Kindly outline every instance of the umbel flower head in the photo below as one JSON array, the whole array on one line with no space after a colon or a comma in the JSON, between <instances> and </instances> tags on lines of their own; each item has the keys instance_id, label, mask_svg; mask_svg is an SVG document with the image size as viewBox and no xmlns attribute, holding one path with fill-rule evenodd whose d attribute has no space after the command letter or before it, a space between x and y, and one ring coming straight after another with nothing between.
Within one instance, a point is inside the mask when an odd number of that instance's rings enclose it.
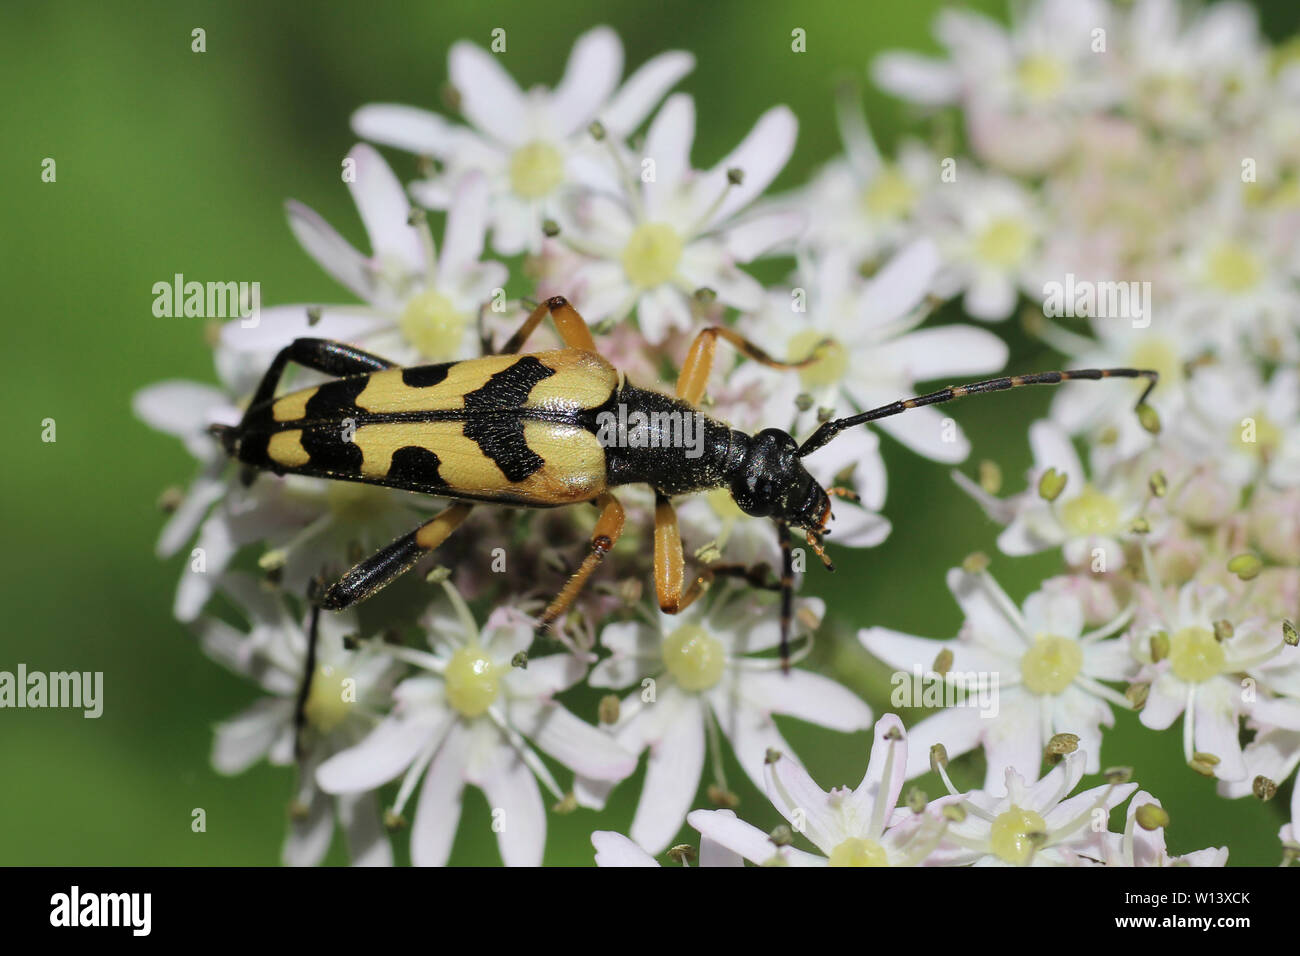
<instances>
[{"instance_id":1,"label":"umbel flower head","mask_svg":"<svg viewBox=\"0 0 1300 956\"><path fill-rule=\"evenodd\" d=\"M460 818L462 793L467 782L482 790L493 810L501 856L506 865L541 865L547 822L539 780L558 802L565 795L533 745L559 762L597 781L618 779L631 771L635 760L614 741L552 700L554 695L582 679L586 664L567 653L527 659L533 636L531 620L507 606L496 610L481 630L457 592L444 581L448 605L432 607L424 621L433 652L384 646L388 653L422 671L396 686L393 711L362 741L332 756L316 770L320 788L335 794L369 791L400 775L403 779L391 815L400 817L422 776L423 781L411 833L411 859L418 865L443 865L449 856Z\"/></svg>"}]
</instances>

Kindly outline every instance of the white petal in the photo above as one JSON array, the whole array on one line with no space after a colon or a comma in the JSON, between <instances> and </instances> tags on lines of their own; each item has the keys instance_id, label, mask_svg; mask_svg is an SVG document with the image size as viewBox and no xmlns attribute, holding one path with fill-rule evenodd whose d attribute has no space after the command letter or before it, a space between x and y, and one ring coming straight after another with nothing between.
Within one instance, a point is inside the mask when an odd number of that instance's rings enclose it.
<instances>
[{"instance_id":1,"label":"white petal","mask_svg":"<svg viewBox=\"0 0 1300 956\"><path fill-rule=\"evenodd\" d=\"M849 689L827 677L807 671L793 669L786 674L775 671L746 674L743 678L743 693L750 702L771 712L792 716L808 722L843 732L851 732L867 729L873 723L870 707Z\"/></svg>"},{"instance_id":2,"label":"white petal","mask_svg":"<svg viewBox=\"0 0 1300 956\"><path fill-rule=\"evenodd\" d=\"M1084 488L1087 479L1082 464L1068 435L1052 421L1044 419L1032 423L1028 433L1036 469L1042 471L1050 467L1068 477L1063 494L1066 500L1074 497Z\"/></svg>"},{"instance_id":3,"label":"white petal","mask_svg":"<svg viewBox=\"0 0 1300 956\"><path fill-rule=\"evenodd\" d=\"M645 156L655 162L655 177L653 182L644 184L646 214L652 220L663 216L667 202L676 194L684 178L690 172L690 152L695 132L695 111L693 98L687 94L677 93L667 99L648 129L644 148Z\"/></svg>"},{"instance_id":4,"label":"white petal","mask_svg":"<svg viewBox=\"0 0 1300 956\"><path fill-rule=\"evenodd\" d=\"M1166 670L1151 685L1147 700L1139 714L1139 719L1144 726L1154 730L1166 730L1183 713L1187 702L1187 686Z\"/></svg>"},{"instance_id":5,"label":"white petal","mask_svg":"<svg viewBox=\"0 0 1300 956\"><path fill-rule=\"evenodd\" d=\"M267 754L276 738L289 726L293 711L293 703L279 698L263 697L256 701L247 709L229 720L221 722L215 727L212 757L213 767L220 773L231 775L242 773Z\"/></svg>"},{"instance_id":6,"label":"white petal","mask_svg":"<svg viewBox=\"0 0 1300 956\"><path fill-rule=\"evenodd\" d=\"M998 321L1007 318L1014 309L1017 299L1017 289L1010 279L1000 273L980 272L968 288L963 299L963 307L967 314L974 318L987 321Z\"/></svg>"},{"instance_id":7,"label":"white petal","mask_svg":"<svg viewBox=\"0 0 1300 956\"><path fill-rule=\"evenodd\" d=\"M205 384L180 380L158 382L139 390L132 396L132 408L137 417L152 428L183 439L205 428L214 409L230 404L230 400L221 389Z\"/></svg>"},{"instance_id":8,"label":"white petal","mask_svg":"<svg viewBox=\"0 0 1300 956\"><path fill-rule=\"evenodd\" d=\"M498 826L497 837L502 859L506 866L541 866L546 834L546 813L536 778L515 750L502 741L490 758L480 766L471 765L470 780L483 790Z\"/></svg>"},{"instance_id":9,"label":"white petal","mask_svg":"<svg viewBox=\"0 0 1300 956\"><path fill-rule=\"evenodd\" d=\"M912 331L881 348L882 361L910 381L926 381L960 375L977 375L995 372L1003 368L1008 357L1008 348L1002 339L988 330L969 325L949 325Z\"/></svg>"},{"instance_id":10,"label":"white petal","mask_svg":"<svg viewBox=\"0 0 1300 956\"><path fill-rule=\"evenodd\" d=\"M726 231L725 244L729 254L736 262L747 263L780 247L791 245L807 226L807 215L799 210L782 210L747 217L742 221L735 223Z\"/></svg>"},{"instance_id":11,"label":"white petal","mask_svg":"<svg viewBox=\"0 0 1300 956\"><path fill-rule=\"evenodd\" d=\"M351 118L352 130L362 138L420 155L444 157L453 146L454 138L451 125L442 117L430 111L398 104L368 104L358 109Z\"/></svg>"},{"instance_id":12,"label":"white petal","mask_svg":"<svg viewBox=\"0 0 1300 956\"><path fill-rule=\"evenodd\" d=\"M212 505L224 495L228 486L224 479L199 479L186 493L180 505L168 520L161 533L156 548L157 555L163 558L170 557L183 545L192 538L196 530L207 514Z\"/></svg>"},{"instance_id":13,"label":"white petal","mask_svg":"<svg viewBox=\"0 0 1300 956\"><path fill-rule=\"evenodd\" d=\"M595 860L598 867L659 867L657 861L633 841L623 835L613 831L596 831L591 834L591 842L596 851Z\"/></svg>"},{"instance_id":14,"label":"white petal","mask_svg":"<svg viewBox=\"0 0 1300 956\"><path fill-rule=\"evenodd\" d=\"M391 258L400 262L412 273L422 272L425 266L424 253L419 233L408 221L411 205L402 185L380 153L368 144L357 144L347 157L355 163L355 177L348 185L369 238L373 256L382 260Z\"/></svg>"},{"instance_id":15,"label":"white petal","mask_svg":"<svg viewBox=\"0 0 1300 956\"><path fill-rule=\"evenodd\" d=\"M876 85L902 98L924 105L943 105L954 101L959 94L960 80L958 72L944 61L902 52L887 52L876 57L871 66L871 74Z\"/></svg>"},{"instance_id":16,"label":"white petal","mask_svg":"<svg viewBox=\"0 0 1300 956\"><path fill-rule=\"evenodd\" d=\"M589 31L578 38L570 54L563 78L553 91L551 99L551 113L559 136L568 136L588 124L614 91L623 70L623 47L617 35L610 27L600 26Z\"/></svg>"},{"instance_id":17,"label":"white petal","mask_svg":"<svg viewBox=\"0 0 1300 956\"><path fill-rule=\"evenodd\" d=\"M283 863L287 866L306 867L318 865L326 854L332 841L334 826L333 798L313 786L306 815L300 818L296 816L291 820L281 854Z\"/></svg>"},{"instance_id":18,"label":"white petal","mask_svg":"<svg viewBox=\"0 0 1300 956\"><path fill-rule=\"evenodd\" d=\"M925 718L910 728L908 735L908 753L906 778L910 780L930 770L930 750L934 744L942 744L952 758L973 750L977 745L986 723L980 717L980 711L973 707L951 707L940 711Z\"/></svg>"},{"instance_id":19,"label":"white petal","mask_svg":"<svg viewBox=\"0 0 1300 956\"><path fill-rule=\"evenodd\" d=\"M685 698L659 740L653 743L640 799L630 831L631 838L652 853L659 853L668 847L680 828L693 801L698 788L705 757L704 720L700 699L692 695ZM652 706L663 706L662 696L660 703Z\"/></svg>"},{"instance_id":20,"label":"white petal","mask_svg":"<svg viewBox=\"0 0 1300 956\"><path fill-rule=\"evenodd\" d=\"M939 463L953 464L963 461L970 453L970 443L963 432L950 415L935 408L925 406L910 409L903 415L881 419L875 425L916 453Z\"/></svg>"},{"instance_id":21,"label":"white petal","mask_svg":"<svg viewBox=\"0 0 1300 956\"><path fill-rule=\"evenodd\" d=\"M459 95L462 113L473 125L505 146L520 146L527 127L526 102L518 86L494 55L467 41L458 41L451 49L449 56L449 76Z\"/></svg>"},{"instance_id":22,"label":"white petal","mask_svg":"<svg viewBox=\"0 0 1300 956\"><path fill-rule=\"evenodd\" d=\"M291 231L308 254L330 275L360 298L369 301L374 294L374 283L365 257L354 248L320 216L308 207L294 200L288 200L285 206Z\"/></svg>"},{"instance_id":23,"label":"white petal","mask_svg":"<svg viewBox=\"0 0 1300 956\"><path fill-rule=\"evenodd\" d=\"M786 164L794 148L798 123L794 114L787 106L776 106L765 112L739 146L719 163L700 181L700 193L710 203L726 189L726 197L706 225L713 225L724 221L746 206L762 193ZM734 168L740 169L744 176L741 184L727 188L727 172Z\"/></svg>"},{"instance_id":24,"label":"white petal","mask_svg":"<svg viewBox=\"0 0 1300 956\"><path fill-rule=\"evenodd\" d=\"M412 762L421 750L447 731L455 719L448 710L434 712L422 711L414 715L393 714L387 717L361 742L330 757L317 769L317 781L322 788L331 793L357 792L376 788L401 774Z\"/></svg>"},{"instance_id":25,"label":"white petal","mask_svg":"<svg viewBox=\"0 0 1300 956\"><path fill-rule=\"evenodd\" d=\"M862 307L874 326L890 324L908 314L919 306L933 283L939 264L938 248L930 239L918 239L893 256L868 283L862 295Z\"/></svg>"},{"instance_id":26,"label":"white petal","mask_svg":"<svg viewBox=\"0 0 1300 956\"><path fill-rule=\"evenodd\" d=\"M515 701L510 710L510 717L515 727L533 741L541 750L582 776L597 780L619 781L630 775L636 768L637 759L621 747L610 735L578 718L561 705L553 702L533 702Z\"/></svg>"},{"instance_id":27,"label":"white petal","mask_svg":"<svg viewBox=\"0 0 1300 956\"><path fill-rule=\"evenodd\" d=\"M452 727L426 773L411 830L410 843L411 859L414 866L444 866L450 854L462 812L462 797L473 734L465 725L459 723Z\"/></svg>"},{"instance_id":28,"label":"white petal","mask_svg":"<svg viewBox=\"0 0 1300 956\"><path fill-rule=\"evenodd\" d=\"M883 803L880 819L887 824L892 816L906 778L908 747L907 736L901 720L894 714L884 714L875 725L868 767L862 780L849 799L849 805L855 808L858 821L868 821L876 811L878 803ZM884 777L886 764L890 764L890 775L888 781ZM880 838L878 833L872 839Z\"/></svg>"},{"instance_id":29,"label":"white petal","mask_svg":"<svg viewBox=\"0 0 1300 956\"><path fill-rule=\"evenodd\" d=\"M299 304L270 307L260 310L257 324L245 326L242 319L223 324L221 331L221 345L243 352L267 352L280 349L301 337L314 337L346 342L359 341L379 327L393 320L380 312L363 306L316 306ZM313 309L319 317L313 323L309 314Z\"/></svg>"},{"instance_id":30,"label":"white petal","mask_svg":"<svg viewBox=\"0 0 1300 956\"><path fill-rule=\"evenodd\" d=\"M727 811L695 810L688 815L688 822L705 838L736 853L757 864L767 863L778 851L765 832L736 818L734 814ZM787 847L788 861L796 865L815 865L826 862L802 851Z\"/></svg>"},{"instance_id":31,"label":"white petal","mask_svg":"<svg viewBox=\"0 0 1300 956\"><path fill-rule=\"evenodd\" d=\"M455 284L476 265L483 255L488 224L488 183L481 174L469 174L461 179L459 188L448 211L443 244L438 267L440 285L449 286Z\"/></svg>"},{"instance_id":32,"label":"white petal","mask_svg":"<svg viewBox=\"0 0 1300 956\"><path fill-rule=\"evenodd\" d=\"M600 114L602 123L619 138L625 138L637 128L670 88L695 67L695 57L687 51L669 51L652 58L631 75Z\"/></svg>"},{"instance_id":33,"label":"white petal","mask_svg":"<svg viewBox=\"0 0 1300 956\"><path fill-rule=\"evenodd\" d=\"M339 821L344 831L349 851L349 857L353 866L366 867L393 866L393 854L390 841L382 825L380 808L377 794L372 791L356 794L344 794L336 798Z\"/></svg>"}]
</instances>

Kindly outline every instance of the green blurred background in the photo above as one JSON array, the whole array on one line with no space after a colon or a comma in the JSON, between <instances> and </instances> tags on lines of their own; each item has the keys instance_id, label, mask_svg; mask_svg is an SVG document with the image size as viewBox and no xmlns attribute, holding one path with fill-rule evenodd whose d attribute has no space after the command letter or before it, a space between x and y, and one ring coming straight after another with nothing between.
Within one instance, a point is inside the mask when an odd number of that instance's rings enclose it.
<instances>
[{"instance_id":1,"label":"green blurred background","mask_svg":"<svg viewBox=\"0 0 1300 956\"><path fill-rule=\"evenodd\" d=\"M938 3L663 2L628 4L575 0L535 3L210 4L181 3L6 5L0 30L0 85L7 91L3 126L5 350L11 360L0 381L10 432L0 484L7 544L0 556L4 619L0 669L104 671L106 709L97 721L68 710L0 710L0 864L275 864L279 857L293 772L261 765L239 778L221 777L208 766L212 724L251 703L257 692L202 656L169 611L181 561L158 562L152 550L163 519L155 505L162 488L190 480L193 464L179 444L142 426L130 413L131 394L159 378L214 380L202 320L154 318L151 286L172 276L261 281L264 303L344 300L344 295L300 249L283 221L283 199L302 199L359 244L363 233L337 169L354 140L347 121L355 107L378 100L437 107L450 44L462 37L487 45L493 27L508 30L507 67L522 85L558 80L574 36L604 22L623 36L629 69L666 48L690 49L699 65L680 87L698 97L697 166L708 166L739 140L765 107L787 102L801 119L798 147L777 188L798 184L839 147L831 98L837 82L858 79L875 51L897 47L934 51L928 28ZM961 618L943 583L943 571L974 550L994 551L995 529L952 484L947 468L920 460L885 440L894 533L879 549L838 556L838 574L809 573L808 591L823 595L847 626L821 641L819 664L833 666L882 710L887 686L852 639L853 628L873 623L940 637L954 634ZM1230 844L1233 863L1275 864L1284 802L1220 801L1211 783L1183 767L1177 739L1145 732L1131 715L1121 715L1103 756L1107 765L1128 764L1172 814L1171 851ZM1046 394L973 402L956 413L982 457L996 459L1015 489L1029 461L1024 428L1046 408ZM869 734L845 736L782 720L786 735L823 786L856 783L865 767ZM639 773L601 814L550 815L547 863L590 863L589 831L630 825ZM452 863L497 862L485 800L470 790ZM1054 557L994 560L995 573L1017 599L1058 568ZM910 119L905 107L867 88L867 116L886 147ZM750 822L770 828L777 815L732 762L728 774ZM1265 31L1278 40L1297 28L1294 3L1261 4ZM1055 360L1008 324L1015 371ZM953 764L958 783L976 785L983 773L976 759ZM792 28L807 30L807 54L790 53ZM191 53L191 29L206 29L207 52ZM41 442L41 420L57 420L57 443ZM57 160L57 183L39 178L44 157ZM191 810L207 812L207 833L191 832ZM414 160L397 154L398 172L411 179ZM1005 17L1002 2L975 5ZM337 841L328 861L345 861Z\"/></svg>"}]
</instances>

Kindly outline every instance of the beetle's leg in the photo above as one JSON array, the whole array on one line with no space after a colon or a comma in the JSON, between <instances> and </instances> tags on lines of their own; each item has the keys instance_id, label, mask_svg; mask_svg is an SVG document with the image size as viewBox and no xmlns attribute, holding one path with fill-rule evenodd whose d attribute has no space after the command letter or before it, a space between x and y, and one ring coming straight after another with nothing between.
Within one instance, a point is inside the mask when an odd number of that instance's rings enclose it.
<instances>
[{"instance_id":1,"label":"beetle's leg","mask_svg":"<svg viewBox=\"0 0 1300 956\"><path fill-rule=\"evenodd\" d=\"M706 567L684 593L685 559L675 510L669 498L657 493L654 524L654 576L657 598L661 609L667 614L676 614L685 609L703 594L712 582L714 573Z\"/></svg>"},{"instance_id":2,"label":"beetle's leg","mask_svg":"<svg viewBox=\"0 0 1300 956\"><path fill-rule=\"evenodd\" d=\"M793 608L793 556L788 526L783 522L776 522L782 559L782 568L780 582L781 599L780 610L780 658L783 672L788 673L790 660L790 639Z\"/></svg>"},{"instance_id":3,"label":"beetle's leg","mask_svg":"<svg viewBox=\"0 0 1300 956\"><path fill-rule=\"evenodd\" d=\"M305 734L307 722L306 709L316 668L320 614L321 610L320 595L322 584L320 578L313 578L308 587L308 599L310 606L304 673L298 689L294 713L294 750L295 760L301 762L305 754Z\"/></svg>"},{"instance_id":4,"label":"beetle's leg","mask_svg":"<svg viewBox=\"0 0 1300 956\"><path fill-rule=\"evenodd\" d=\"M394 367L394 363L344 344L324 339L310 338L299 338L281 350L269 366L250 402L251 408L272 398L288 363L293 362L307 368L328 374L340 376L373 372Z\"/></svg>"},{"instance_id":5,"label":"beetle's leg","mask_svg":"<svg viewBox=\"0 0 1300 956\"><path fill-rule=\"evenodd\" d=\"M569 579L538 620L535 629L536 634L544 632L567 611L591 575L620 537L624 526L624 510L613 493L605 492L594 502L601 510L590 540L590 549L579 568Z\"/></svg>"},{"instance_id":6,"label":"beetle's leg","mask_svg":"<svg viewBox=\"0 0 1300 956\"><path fill-rule=\"evenodd\" d=\"M569 348L597 352L596 346L586 322L572 305L563 296L555 296L538 305L530 314L516 333L503 345L498 354L513 354L518 352L549 311L562 341Z\"/></svg>"},{"instance_id":7,"label":"beetle's leg","mask_svg":"<svg viewBox=\"0 0 1300 956\"><path fill-rule=\"evenodd\" d=\"M461 503L448 507L423 525L394 541L355 566L325 592L320 605L329 610L340 610L361 602L409 569L424 555L439 547L470 513L473 505Z\"/></svg>"},{"instance_id":8,"label":"beetle's leg","mask_svg":"<svg viewBox=\"0 0 1300 956\"><path fill-rule=\"evenodd\" d=\"M701 331L691 345L678 378L676 390L677 397L696 405L703 398L712 369L718 337L722 337L748 358L770 367L780 369L793 369L806 367L816 361L820 350L826 341L818 343L808 356L798 361L783 361L776 359L753 343L729 328L721 326L712 326Z\"/></svg>"}]
</instances>

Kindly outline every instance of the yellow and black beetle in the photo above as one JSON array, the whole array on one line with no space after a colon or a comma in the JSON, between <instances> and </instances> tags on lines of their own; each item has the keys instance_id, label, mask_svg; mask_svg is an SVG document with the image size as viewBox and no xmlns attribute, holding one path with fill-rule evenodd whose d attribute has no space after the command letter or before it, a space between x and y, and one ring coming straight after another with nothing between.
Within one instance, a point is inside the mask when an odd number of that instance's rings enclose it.
<instances>
[{"instance_id":1,"label":"yellow and black beetle","mask_svg":"<svg viewBox=\"0 0 1300 956\"><path fill-rule=\"evenodd\" d=\"M404 368L341 343L302 337L283 349L268 368L239 426L212 426L228 452L249 469L370 483L453 499L456 503L360 563L324 592L321 606L336 611L364 600L440 545L466 519L476 501L544 509L591 500L600 510L587 556L537 622L539 632L562 616L622 531L625 516L612 488L638 482L655 490L654 577L659 607L674 614L691 604L724 568L705 568L685 587L685 562L672 497L710 489L725 488L745 513L774 519L782 545L782 660L787 660L793 573L789 529L798 528L829 568L821 543L831 516L830 497L853 492L820 486L799 460L827 443L845 428L967 395L1029 385L1111 377L1148 378L1139 408L1158 379L1155 371L1123 368L1046 372L997 378L917 396L824 424L801 446L785 430L767 429L750 436L698 411L720 337L751 359L776 368L802 368L819 358L818 350L799 362L778 361L727 327L710 327L696 336L671 396L632 385L598 353L587 324L564 297L554 297L536 308L498 353L459 362ZM289 361L337 377L331 381L276 398L274 392ZM522 355L518 351L549 311L566 348ZM602 416L619 415L647 432L636 441L602 441ZM689 449L668 430L688 416L702 428L702 444Z\"/></svg>"}]
</instances>

